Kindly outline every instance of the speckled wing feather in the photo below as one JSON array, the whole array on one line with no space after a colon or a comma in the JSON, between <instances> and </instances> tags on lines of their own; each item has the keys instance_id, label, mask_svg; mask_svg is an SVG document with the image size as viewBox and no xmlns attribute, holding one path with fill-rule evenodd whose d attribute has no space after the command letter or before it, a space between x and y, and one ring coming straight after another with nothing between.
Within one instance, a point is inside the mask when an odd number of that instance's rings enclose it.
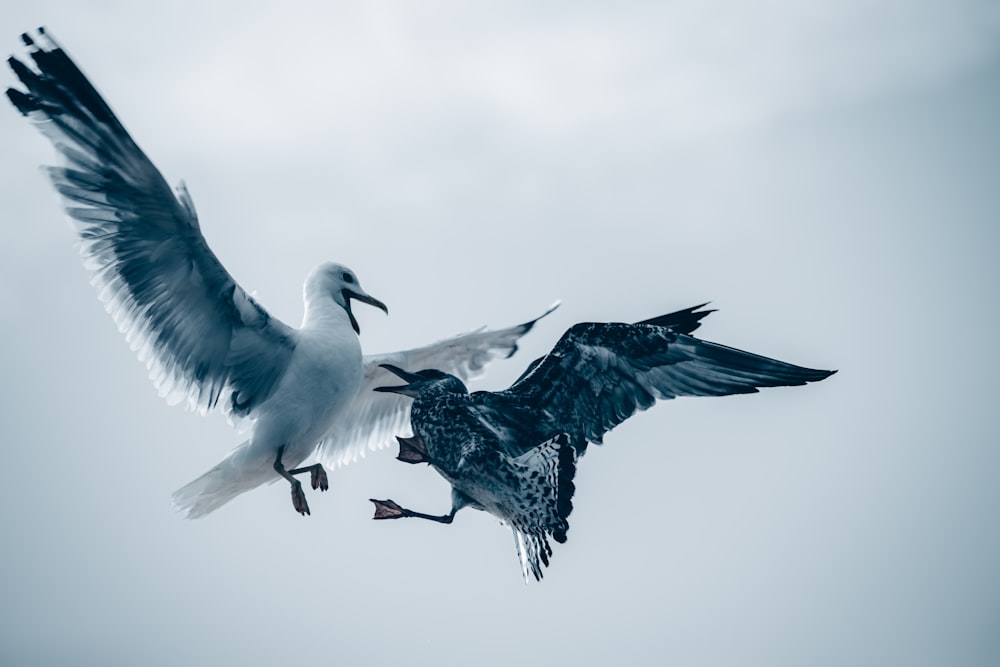
<instances>
[{"instance_id":1,"label":"speckled wing feather","mask_svg":"<svg viewBox=\"0 0 1000 667\"><path fill-rule=\"evenodd\" d=\"M593 443L600 443L604 434L640 410L648 409L658 399L669 399L680 396L718 396L756 392L761 387L789 386L822 380L834 372L805 368L695 338L655 324L583 323L571 327L534 369L502 394L512 403L530 404L552 432L564 431Z\"/></svg>"},{"instance_id":2,"label":"speckled wing feather","mask_svg":"<svg viewBox=\"0 0 1000 667\"><path fill-rule=\"evenodd\" d=\"M295 345L293 329L273 318L236 284L209 248L200 231L193 203L182 185L175 195L157 169L131 138L104 100L64 51L40 29L37 37L22 36L37 70L12 57L7 61L27 90L7 89L7 97L54 145L64 165L46 169L81 239L81 253L102 302L143 362L159 392L173 404L186 398L189 407L203 413L217 407L234 418L244 417L271 394L285 370Z\"/></svg>"},{"instance_id":3,"label":"speckled wing feather","mask_svg":"<svg viewBox=\"0 0 1000 667\"><path fill-rule=\"evenodd\" d=\"M538 321L552 312L559 304L555 304L539 317L519 325L493 331L483 329L463 334L419 348L392 353L364 356L361 385L358 393L320 445L317 456L325 465L336 466L350 464L367 451L384 448L395 442L394 435L410 435L410 408L413 400L396 394L375 392L374 387L393 383L396 377L378 365L386 363L413 370L436 368L466 380L478 377L490 362L498 358L509 358L518 350L517 343Z\"/></svg>"}]
</instances>

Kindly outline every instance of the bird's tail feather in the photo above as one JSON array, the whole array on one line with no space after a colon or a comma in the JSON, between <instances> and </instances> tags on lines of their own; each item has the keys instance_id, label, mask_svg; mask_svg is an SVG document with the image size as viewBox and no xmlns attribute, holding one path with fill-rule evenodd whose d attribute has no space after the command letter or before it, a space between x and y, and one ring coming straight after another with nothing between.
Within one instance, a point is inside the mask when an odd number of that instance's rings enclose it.
<instances>
[{"instance_id":1,"label":"bird's tail feather","mask_svg":"<svg viewBox=\"0 0 1000 667\"><path fill-rule=\"evenodd\" d=\"M568 518L573 509L572 498L575 492L574 478L576 471L577 454L567 434L560 434L515 460L515 464L523 466L530 471L525 480L526 491L536 498L524 514L510 518L518 556L525 582L531 575L539 581L543 575L543 566L548 566L552 550L548 540L549 535L559 543L566 542L569 525Z\"/></svg>"},{"instance_id":2,"label":"bird's tail feather","mask_svg":"<svg viewBox=\"0 0 1000 667\"><path fill-rule=\"evenodd\" d=\"M272 466L252 455L249 444L245 442L218 464L196 479L176 491L171 497L174 507L188 518L193 519L202 517L214 511L239 495L276 478Z\"/></svg>"}]
</instances>

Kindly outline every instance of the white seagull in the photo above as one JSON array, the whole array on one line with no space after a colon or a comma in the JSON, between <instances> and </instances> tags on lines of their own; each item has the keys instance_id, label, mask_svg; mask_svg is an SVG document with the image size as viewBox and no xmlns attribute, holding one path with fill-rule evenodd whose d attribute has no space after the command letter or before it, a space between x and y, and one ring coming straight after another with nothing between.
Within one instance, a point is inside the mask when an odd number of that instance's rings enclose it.
<instances>
[{"instance_id":1,"label":"white seagull","mask_svg":"<svg viewBox=\"0 0 1000 667\"><path fill-rule=\"evenodd\" d=\"M415 437L399 439L401 461L430 464L452 485L452 507L449 514L438 516L407 510L391 500L375 500L375 519L422 518L448 524L464 506L487 511L511 526L525 580L530 574L539 580L552 552L547 537L565 543L573 497L576 460L590 443L600 444L605 434L639 410L649 409L657 400L686 396L720 396L757 392L760 387L795 386L824 379L836 371L808 369L689 336L709 312L701 305L637 323L579 323L568 329L547 355L534 361L520 379L505 391L469 393L460 378L433 368L413 373L390 364L384 367L406 381L406 385L377 387L376 391L397 393L415 398L411 418Z\"/></svg>"},{"instance_id":2,"label":"white seagull","mask_svg":"<svg viewBox=\"0 0 1000 667\"><path fill-rule=\"evenodd\" d=\"M409 401L371 392L384 373L379 363L441 367L468 378L494 358L515 353L518 339L538 320L496 331L477 331L421 348L391 354L363 357L357 334L361 331L351 308L353 299L387 311L385 304L366 293L349 267L325 262L310 272L303 286L304 316L299 329L275 319L234 281L208 246L200 230L195 208L182 183L174 194L159 171L135 143L104 100L64 51L39 27L37 36L21 35L37 70L11 57L8 63L27 90L7 89L8 99L52 142L64 166L46 168L80 237L83 258L102 302L149 371L156 388L173 404L185 399L188 407L200 413L221 410L234 422L249 421L250 437L214 468L173 494L174 504L190 518L204 516L243 492L283 477L290 483L294 509L305 516L310 512L297 474L310 472L312 488L329 488L323 463L298 467L314 453L329 466L348 463L367 450L387 445L393 433L408 421Z\"/></svg>"}]
</instances>

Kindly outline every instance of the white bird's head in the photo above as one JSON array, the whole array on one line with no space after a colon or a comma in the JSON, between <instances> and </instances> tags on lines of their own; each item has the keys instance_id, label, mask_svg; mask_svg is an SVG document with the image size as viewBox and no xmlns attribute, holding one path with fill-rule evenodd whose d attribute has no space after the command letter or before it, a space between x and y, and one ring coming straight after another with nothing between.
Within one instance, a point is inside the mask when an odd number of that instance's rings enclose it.
<instances>
[{"instance_id":1,"label":"white bird's head","mask_svg":"<svg viewBox=\"0 0 1000 667\"><path fill-rule=\"evenodd\" d=\"M385 304L379 300L369 295L362 289L355 273L346 266L330 262L326 262L316 267L307 277L304 287L304 297L307 303L312 302L318 302L322 299L330 298L347 312L352 326L356 333L360 333L360 327L351 309L351 298L381 309L388 315L388 310Z\"/></svg>"}]
</instances>

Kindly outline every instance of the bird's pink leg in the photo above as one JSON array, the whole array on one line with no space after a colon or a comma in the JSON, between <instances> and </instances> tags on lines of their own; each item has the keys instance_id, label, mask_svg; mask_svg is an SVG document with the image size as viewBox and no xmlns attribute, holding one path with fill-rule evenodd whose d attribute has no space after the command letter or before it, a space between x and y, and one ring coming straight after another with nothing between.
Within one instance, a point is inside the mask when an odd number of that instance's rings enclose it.
<instances>
[{"instance_id":1,"label":"bird's pink leg","mask_svg":"<svg viewBox=\"0 0 1000 667\"><path fill-rule=\"evenodd\" d=\"M295 469L288 471L290 475L296 475L309 471L311 474L311 485L314 490L318 489L325 492L329 489L328 476L322 464L317 463L313 465Z\"/></svg>"},{"instance_id":2,"label":"bird's pink leg","mask_svg":"<svg viewBox=\"0 0 1000 667\"><path fill-rule=\"evenodd\" d=\"M275 471L291 483L291 491L293 506L295 510L303 516L310 515L310 511L300 481L295 478L292 473L288 472L281 461L284 450L284 446L279 448L273 467Z\"/></svg>"}]
</instances>

